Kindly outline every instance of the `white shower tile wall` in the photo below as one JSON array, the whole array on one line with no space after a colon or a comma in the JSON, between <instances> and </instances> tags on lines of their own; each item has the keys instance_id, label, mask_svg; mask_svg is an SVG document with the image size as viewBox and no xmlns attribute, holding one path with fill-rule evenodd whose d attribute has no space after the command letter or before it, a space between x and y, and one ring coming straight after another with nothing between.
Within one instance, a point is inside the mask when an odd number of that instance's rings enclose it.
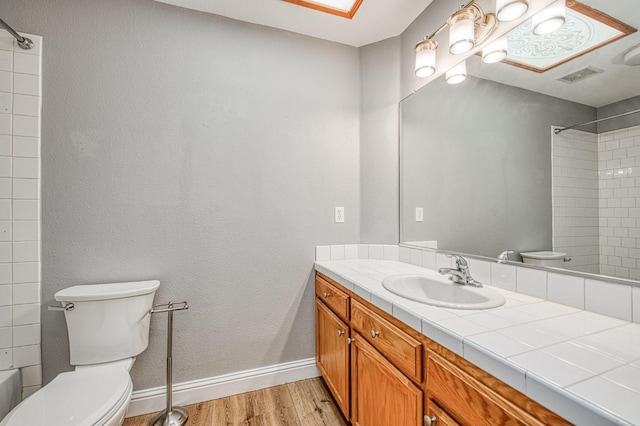
<instances>
[{"instance_id":1,"label":"white shower tile wall","mask_svg":"<svg viewBox=\"0 0 640 426\"><path fill-rule=\"evenodd\" d=\"M599 160L600 232L600 258L601 270L603 274L640 280L640 126L629 128L600 134L598 145Z\"/></svg>"},{"instance_id":2,"label":"white shower tile wall","mask_svg":"<svg viewBox=\"0 0 640 426\"><path fill-rule=\"evenodd\" d=\"M41 284L40 254L41 250L40 223L40 139L42 94L41 81L42 37L24 34L35 43L34 49L28 51L20 48L12 36L0 29L0 369L20 368L23 382L23 397L31 394L41 386L40 306Z\"/></svg>"},{"instance_id":3,"label":"white shower tile wall","mask_svg":"<svg viewBox=\"0 0 640 426\"><path fill-rule=\"evenodd\" d=\"M573 260L564 267L572 270L590 273L600 273L600 251L598 210L599 206L598 155L598 136L592 133L570 130L553 136L553 153L552 157L553 171L553 250L567 253Z\"/></svg>"},{"instance_id":4,"label":"white shower tile wall","mask_svg":"<svg viewBox=\"0 0 640 426\"><path fill-rule=\"evenodd\" d=\"M484 284L502 288L525 295L547 300L561 304L633 322L640 323L640 287L589 279L559 272L550 272L508 264L502 264L481 259L468 258L471 274L478 280ZM315 260L319 262L340 260L369 259L391 261L398 261L434 270L442 266L452 266L451 260L443 254L430 250L412 249L395 245L367 244L345 245L317 246ZM356 253L356 246L358 254L356 258L348 256L332 256L333 253Z\"/></svg>"}]
</instances>

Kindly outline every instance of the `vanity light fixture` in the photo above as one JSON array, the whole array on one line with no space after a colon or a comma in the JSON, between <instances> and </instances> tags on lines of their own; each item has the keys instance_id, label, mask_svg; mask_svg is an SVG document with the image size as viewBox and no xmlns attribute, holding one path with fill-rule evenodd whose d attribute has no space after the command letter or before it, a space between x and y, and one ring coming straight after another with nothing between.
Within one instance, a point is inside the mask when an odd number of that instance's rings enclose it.
<instances>
[{"instance_id":1,"label":"vanity light fixture","mask_svg":"<svg viewBox=\"0 0 640 426\"><path fill-rule=\"evenodd\" d=\"M496 11L497 19L502 22L507 22L512 21L520 17L525 14L528 9L529 5L529 0L496 0Z\"/></svg>"},{"instance_id":2,"label":"vanity light fixture","mask_svg":"<svg viewBox=\"0 0 640 426\"><path fill-rule=\"evenodd\" d=\"M463 6L449 17L446 22L432 34L417 44L414 50L416 55L415 75L419 77L427 77L435 73L436 67L436 50L438 46L435 36L445 29L449 27L449 51L453 54L463 54L469 51L489 38L497 30L498 20L495 14L491 13L487 14L476 2L476 0L472 0L467 5Z\"/></svg>"},{"instance_id":3,"label":"vanity light fixture","mask_svg":"<svg viewBox=\"0 0 640 426\"><path fill-rule=\"evenodd\" d=\"M445 76L447 84L458 84L462 82L466 79L467 74L466 67L466 61L462 61L447 71Z\"/></svg>"},{"instance_id":4,"label":"vanity light fixture","mask_svg":"<svg viewBox=\"0 0 640 426\"><path fill-rule=\"evenodd\" d=\"M508 53L508 39L506 35L483 47L482 52L482 58L483 62L488 63L494 63L499 62L506 58Z\"/></svg>"},{"instance_id":5,"label":"vanity light fixture","mask_svg":"<svg viewBox=\"0 0 640 426\"><path fill-rule=\"evenodd\" d=\"M476 10L469 8L465 8L456 12L448 19L447 23L449 27L449 51L453 54L462 54L471 50L475 44L475 20L477 16Z\"/></svg>"},{"instance_id":6,"label":"vanity light fixture","mask_svg":"<svg viewBox=\"0 0 640 426\"><path fill-rule=\"evenodd\" d=\"M415 74L419 77L427 77L433 74L436 68L436 49L438 45L437 41L432 39L426 39L416 45L415 50L416 55Z\"/></svg>"},{"instance_id":7,"label":"vanity light fixture","mask_svg":"<svg viewBox=\"0 0 640 426\"><path fill-rule=\"evenodd\" d=\"M564 25L566 16L566 5L564 0L555 3L533 16L532 21L533 33L537 35L549 34L560 28Z\"/></svg>"}]
</instances>

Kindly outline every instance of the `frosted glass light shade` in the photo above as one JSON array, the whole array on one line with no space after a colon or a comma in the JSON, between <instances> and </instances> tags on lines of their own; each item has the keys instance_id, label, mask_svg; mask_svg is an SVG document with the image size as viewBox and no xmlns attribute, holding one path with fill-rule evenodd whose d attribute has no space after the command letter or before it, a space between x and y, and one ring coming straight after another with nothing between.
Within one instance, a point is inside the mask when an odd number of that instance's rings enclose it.
<instances>
[{"instance_id":1,"label":"frosted glass light shade","mask_svg":"<svg viewBox=\"0 0 640 426\"><path fill-rule=\"evenodd\" d=\"M417 77L428 77L434 73L436 68L436 54L437 42L434 40L425 40L417 45L415 49L416 56L415 73Z\"/></svg>"},{"instance_id":2,"label":"frosted glass light shade","mask_svg":"<svg viewBox=\"0 0 640 426\"><path fill-rule=\"evenodd\" d=\"M508 40L507 36L503 36L486 46L482 50L482 58L483 62L488 63L495 63L501 61L507 57L508 51Z\"/></svg>"},{"instance_id":3,"label":"frosted glass light shade","mask_svg":"<svg viewBox=\"0 0 640 426\"><path fill-rule=\"evenodd\" d=\"M548 34L558 29L564 25L566 14L566 7L564 1L559 1L544 9L532 17L533 34L539 35Z\"/></svg>"},{"instance_id":4,"label":"frosted glass light shade","mask_svg":"<svg viewBox=\"0 0 640 426\"><path fill-rule=\"evenodd\" d=\"M463 9L452 16L449 20L449 51L453 54L462 54L471 50L475 44L475 21L476 15L471 9Z\"/></svg>"},{"instance_id":5,"label":"frosted glass light shade","mask_svg":"<svg viewBox=\"0 0 640 426\"><path fill-rule=\"evenodd\" d=\"M467 75L466 66L466 61L463 61L452 68L447 72L445 77L448 84L456 84L460 83L465 80Z\"/></svg>"},{"instance_id":6,"label":"frosted glass light shade","mask_svg":"<svg viewBox=\"0 0 640 426\"><path fill-rule=\"evenodd\" d=\"M529 5L529 0L496 0L496 13L498 21L506 22L514 20L520 17L525 14L528 9Z\"/></svg>"}]
</instances>

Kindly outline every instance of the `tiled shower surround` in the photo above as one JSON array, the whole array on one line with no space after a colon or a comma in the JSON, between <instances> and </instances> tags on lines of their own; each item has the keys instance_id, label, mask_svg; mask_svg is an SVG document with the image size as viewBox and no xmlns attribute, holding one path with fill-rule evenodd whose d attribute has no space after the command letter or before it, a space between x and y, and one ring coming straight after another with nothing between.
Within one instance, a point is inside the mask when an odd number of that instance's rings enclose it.
<instances>
[{"instance_id":1,"label":"tiled shower surround","mask_svg":"<svg viewBox=\"0 0 640 426\"><path fill-rule=\"evenodd\" d=\"M41 113L41 37L24 34L36 44L32 50L22 50L6 31L0 29L0 370L20 367L23 386L23 396L29 395L41 386L40 315L40 143Z\"/></svg>"},{"instance_id":2,"label":"tiled shower surround","mask_svg":"<svg viewBox=\"0 0 640 426\"><path fill-rule=\"evenodd\" d=\"M568 253L575 260L566 267L579 271L599 273L623 278L640 279L640 126L595 135L579 131L567 131L553 137L554 185L554 249Z\"/></svg>"}]
</instances>

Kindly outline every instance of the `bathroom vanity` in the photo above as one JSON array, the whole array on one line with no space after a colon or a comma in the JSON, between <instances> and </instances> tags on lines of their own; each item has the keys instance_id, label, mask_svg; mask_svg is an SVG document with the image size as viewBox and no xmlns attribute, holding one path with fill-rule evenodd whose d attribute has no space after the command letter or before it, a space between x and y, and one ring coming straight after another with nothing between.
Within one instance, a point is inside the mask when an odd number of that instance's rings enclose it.
<instances>
[{"instance_id":1,"label":"bathroom vanity","mask_svg":"<svg viewBox=\"0 0 640 426\"><path fill-rule=\"evenodd\" d=\"M417 426L434 423L440 425L507 425L511 424L554 425L571 424L514 389L498 380L469 362L393 317L374 305L320 272L316 272L316 356L319 369L343 413L355 425L412 425Z\"/></svg>"},{"instance_id":2,"label":"bathroom vanity","mask_svg":"<svg viewBox=\"0 0 640 426\"><path fill-rule=\"evenodd\" d=\"M561 425L568 424L629 425L638 424L640 411L633 402L638 392L630 388L619 394L613 371L620 377L640 365L640 349L635 347L640 335L640 325L493 287L505 295L507 302L505 306L488 310L455 310L426 305L399 297L386 290L381 283L384 277L396 274L414 274L430 270L403 262L368 259L316 261L315 294L316 340L316 356L318 368L345 417L354 425L364 426L447 425ZM608 347L595 349L598 339L606 339ZM572 349L575 358L566 358L560 351ZM612 335L625 336L616 341ZM515 333L532 334L523 337ZM518 354L515 346L523 348Z\"/></svg>"}]
</instances>

